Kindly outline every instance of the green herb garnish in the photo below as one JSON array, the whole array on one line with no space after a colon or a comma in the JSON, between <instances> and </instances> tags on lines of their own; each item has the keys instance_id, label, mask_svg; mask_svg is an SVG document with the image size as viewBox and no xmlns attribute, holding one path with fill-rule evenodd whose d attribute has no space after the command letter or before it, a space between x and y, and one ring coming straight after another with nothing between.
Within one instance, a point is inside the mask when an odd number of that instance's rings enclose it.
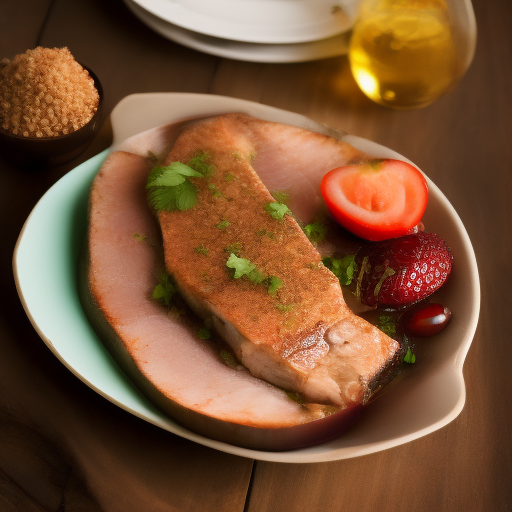
<instances>
[{"instance_id":1,"label":"green herb garnish","mask_svg":"<svg viewBox=\"0 0 512 512\"><path fill-rule=\"evenodd\" d=\"M387 335L392 338L396 335L396 324L395 320L392 316L388 315L379 316L377 327Z\"/></svg>"},{"instance_id":2,"label":"green herb garnish","mask_svg":"<svg viewBox=\"0 0 512 512\"><path fill-rule=\"evenodd\" d=\"M281 313L284 313L290 311L294 308L294 305L292 304L288 304L276 303L275 306Z\"/></svg>"},{"instance_id":3,"label":"green herb garnish","mask_svg":"<svg viewBox=\"0 0 512 512\"><path fill-rule=\"evenodd\" d=\"M339 259L332 256L323 258L322 261L325 266L337 277L341 285L349 285L352 281L357 267L354 255L349 255Z\"/></svg>"},{"instance_id":4,"label":"green herb garnish","mask_svg":"<svg viewBox=\"0 0 512 512\"><path fill-rule=\"evenodd\" d=\"M322 224L318 223L312 223L304 226L303 230L306 235L311 242L315 244L320 243L324 238L327 231L327 227Z\"/></svg>"},{"instance_id":5,"label":"green herb garnish","mask_svg":"<svg viewBox=\"0 0 512 512\"><path fill-rule=\"evenodd\" d=\"M230 182L230 181L234 181L236 178L236 176L228 172L229 173L225 173L224 176L225 181Z\"/></svg>"},{"instance_id":6,"label":"green herb garnish","mask_svg":"<svg viewBox=\"0 0 512 512\"><path fill-rule=\"evenodd\" d=\"M264 229L261 229L255 232L259 236L266 236L270 238L270 239L274 239L275 238L275 234Z\"/></svg>"},{"instance_id":7,"label":"green herb garnish","mask_svg":"<svg viewBox=\"0 0 512 512\"><path fill-rule=\"evenodd\" d=\"M234 277L235 279L239 279L245 275L249 275L253 271L256 269L256 266L247 259L238 257L235 254L231 253L226 263L227 267L235 270Z\"/></svg>"},{"instance_id":8,"label":"green herb garnish","mask_svg":"<svg viewBox=\"0 0 512 512\"><path fill-rule=\"evenodd\" d=\"M271 191L271 194L278 203L287 204L290 198L289 194L287 192L283 191L275 190L277 191Z\"/></svg>"},{"instance_id":9,"label":"green herb garnish","mask_svg":"<svg viewBox=\"0 0 512 512\"><path fill-rule=\"evenodd\" d=\"M211 337L211 333L207 328L203 327L204 328L199 328L196 333L197 336L201 339L206 340L210 338Z\"/></svg>"},{"instance_id":10,"label":"green herb garnish","mask_svg":"<svg viewBox=\"0 0 512 512\"><path fill-rule=\"evenodd\" d=\"M279 220L283 219L286 214L292 214L288 207L284 204L277 202L272 202L265 205L265 211L270 214L273 219Z\"/></svg>"},{"instance_id":11,"label":"green herb garnish","mask_svg":"<svg viewBox=\"0 0 512 512\"><path fill-rule=\"evenodd\" d=\"M197 171L201 173L201 175L206 177L211 175L216 169L214 165L210 163L211 157L205 151L201 151L193 155L195 156L188 161L188 166Z\"/></svg>"},{"instance_id":12,"label":"green herb garnish","mask_svg":"<svg viewBox=\"0 0 512 512\"><path fill-rule=\"evenodd\" d=\"M387 278L395 274L395 271L390 267L386 267L379 280L379 281L375 287L374 292L374 296L377 297L384 282Z\"/></svg>"},{"instance_id":13,"label":"green herb garnish","mask_svg":"<svg viewBox=\"0 0 512 512\"><path fill-rule=\"evenodd\" d=\"M414 353L412 351L410 347L408 347L407 350L406 354L404 356L403 361L408 364L414 364L416 361L416 357Z\"/></svg>"},{"instance_id":14,"label":"green herb garnish","mask_svg":"<svg viewBox=\"0 0 512 512\"><path fill-rule=\"evenodd\" d=\"M194 252L201 254L206 256L208 254L209 250L208 248L202 245L200 245L194 248Z\"/></svg>"},{"instance_id":15,"label":"green herb garnish","mask_svg":"<svg viewBox=\"0 0 512 512\"><path fill-rule=\"evenodd\" d=\"M356 285L356 290L355 294L357 298L361 298L361 289L362 281L364 277L365 274L369 274L371 269L371 265L369 262L369 257L365 255L362 262L357 276Z\"/></svg>"},{"instance_id":16,"label":"green herb garnish","mask_svg":"<svg viewBox=\"0 0 512 512\"><path fill-rule=\"evenodd\" d=\"M242 248L242 244L239 242L235 242L224 248L224 252L231 253L235 254L238 258L240 256L240 252Z\"/></svg>"},{"instance_id":17,"label":"green herb garnish","mask_svg":"<svg viewBox=\"0 0 512 512\"><path fill-rule=\"evenodd\" d=\"M147 236L142 234L136 233L135 233L132 235L133 239L134 239L139 242L148 243L149 245L149 240Z\"/></svg>"},{"instance_id":18,"label":"green herb garnish","mask_svg":"<svg viewBox=\"0 0 512 512\"><path fill-rule=\"evenodd\" d=\"M223 231L231 224L230 222L224 219L217 225L216 226L217 228Z\"/></svg>"},{"instance_id":19,"label":"green herb garnish","mask_svg":"<svg viewBox=\"0 0 512 512\"><path fill-rule=\"evenodd\" d=\"M239 366L238 365L233 355L227 351L225 350L221 350L220 352L220 356L222 360L225 364L231 368L235 369Z\"/></svg>"},{"instance_id":20,"label":"green herb garnish","mask_svg":"<svg viewBox=\"0 0 512 512\"><path fill-rule=\"evenodd\" d=\"M285 390L285 393L289 399L299 404L300 405L304 405L305 402L304 401L303 397L298 393L294 391Z\"/></svg>"},{"instance_id":21,"label":"green herb garnish","mask_svg":"<svg viewBox=\"0 0 512 512\"><path fill-rule=\"evenodd\" d=\"M170 275L163 271L158 277L158 285L154 288L152 296L153 299L163 302L167 306L169 306L173 297L177 291L177 289L173 279Z\"/></svg>"},{"instance_id":22,"label":"green herb garnish","mask_svg":"<svg viewBox=\"0 0 512 512\"><path fill-rule=\"evenodd\" d=\"M268 276L262 272L251 262L248 259L239 257L233 253L231 253L226 263L227 267L235 270L233 277L236 279L246 276L253 284L259 284L263 283L267 286L269 295L274 296L279 288L281 288L283 283L277 276Z\"/></svg>"},{"instance_id":23,"label":"green herb garnish","mask_svg":"<svg viewBox=\"0 0 512 512\"><path fill-rule=\"evenodd\" d=\"M209 184L208 187L212 196L215 197L221 197L222 195L222 194L218 188L218 187L213 184Z\"/></svg>"},{"instance_id":24,"label":"green herb garnish","mask_svg":"<svg viewBox=\"0 0 512 512\"><path fill-rule=\"evenodd\" d=\"M268 282L267 284L268 288L268 294L273 297L277 294L277 290L279 290L282 286L283 285L282 280L275 276L270 276L267 278Z\"/></svg>"},{"instance_id":25,"label":"green herb garnish","mask_svg":"<svg viewBox=\"0 0 512 512\"><path fill-rule=\"evenodd\" d=\"M201 173L180 162L174 162L168 166L162 167L158 166L153 168L148 178L146 187L148 191L148 199L152 207L157 211L187 210L193 207L197 201L197 190L194 184L190 180L191 177L200 178L204 177Z\"/></svg>"}]
</instances>

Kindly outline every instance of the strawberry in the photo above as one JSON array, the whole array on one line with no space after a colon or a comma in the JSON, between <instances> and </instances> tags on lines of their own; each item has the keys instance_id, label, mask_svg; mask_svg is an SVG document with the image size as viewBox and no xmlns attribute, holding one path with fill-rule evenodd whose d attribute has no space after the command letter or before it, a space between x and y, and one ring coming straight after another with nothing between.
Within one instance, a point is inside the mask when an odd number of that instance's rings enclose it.
<instances>
[{"instance_id":1,"label":"strawberry","mask_svg":"<svg viewBox=\"0 0 512 512\"><path fill-rule=\"evenodd\" d=\"M451 271L453 258L450 250L445 241L433 233L422 232L391 239L367 244L358 251L355 259L358 269L355 281L356 293L362 303L368 306L383 306L397 308L412 304L425 298L442 286L447 279Z\"/></svg>"}]
</instances>

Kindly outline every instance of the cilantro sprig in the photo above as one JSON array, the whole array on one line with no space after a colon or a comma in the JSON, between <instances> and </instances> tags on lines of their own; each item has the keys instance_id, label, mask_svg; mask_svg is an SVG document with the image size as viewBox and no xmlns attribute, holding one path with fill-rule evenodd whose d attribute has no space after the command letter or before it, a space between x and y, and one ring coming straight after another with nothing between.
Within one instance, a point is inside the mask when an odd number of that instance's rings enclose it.
<instances>
[{"instance_id":1,"label":"cilantro sprig","mask_svg":"<svg viewBox=\"0 0 512 512\"><path fill-rule=\"evenodd\" d=\"M265 211L273 218L277 220L282 220L285 215L290 215L291 211L285 204L277 202L271 202L265 205Z\"/></svg>"},{"instance_id":2,"label":"cilantro sprig","mask_svg":"<svg viewBox=\"0 0 512 512\"><path fill-rule=\"evenodd\" d=\"M355 261L355 255L349 255L339 259L332 256L326 257L322 259L323 264L337 277L341 285L347 285L351 284L357 269L357 265Z\"/></svg>"},{"instance_id":3,"label":"cilantro sprig","mask_svg":"<svg viewBox=\"0 0 512 512\"><path fill-rule=\"evenodd\" d=\"M325 225L318 223L311 223L304 226L303 230L307 237L313 244L317 244L321 242L324 238L327 232L327 228Z\"/></svg>"},{"instance_id":4,"label":"cilantro sprig","mask_svg":"<svg viewBox=\"0 0 512 512\"><path fill-rule=\"evenodd\" d=\"M206 177L211 175L217 168L211 163L211 158L206 151L199 151L188 161L187 165L193 169L199 172Z\"/></svg>"},{"instance_id":5,"label":"cilantro sprig","mask_svg":"<svg viewBox=\"0 0 512 512\"><path fill-rule=\"evenodd\" d=\"M146 187L148 191L148 200L151 206L157 211L161 211L186 210L192 208L197 202L197 189L189 178L203 178L204 175L191 167L180 162L174 162L167 166L157 166L152 169L148 178Z\"/></svg>"},{"instance_id":6,"label":"cilantro sprig","mask_svg":"<svg viewBox=\"0 0 512 512\"><path fill-rule=\"evenodd\" d=\"M377 327L387 335L392 338L394 338L397 332L396 327L396 322L394 317L390 315L379 315Z\"/></svg>"},{"instance_id":7,"label":"cilantro sprig","mask_svg":"<svg viewBox=\"0 0 512 512\"><path fill-rule=\"evenodd\" d=\"M233 275L234 279L239 279L245 277L250 280L254 284L264 284L267 288L269 296L275 296L277 292L283 285L282 280L277 277L278 276L267 275L259 270L254 263L247 259L236 256L234 253L231 253L226 263L227 267L234 270L234 274Z\"/></svg>"},{"instance_id":8,"label":"cilantro sprig","mask_svg":"<svg viewBox=\"0 0 512 512\"><path fill-rule=\"evenodd\" d=\"M169 306L173 297L177 293L177 289L174 281L172 277L167 272L162 272L158 277L158 283L154 289L152 296L153 299L163 303L165 306Z\"/></svg>"},{"instance_id":9,"label":"cilantro sprig","mask_svg":"<svg viewBox=\"0 0 512 512\"><path fill-rule=\"evenodd\" d=\"M403 358L403 361L408 364L414 364L416 361L416 357L414 353L412 351L410 347L407 347L407 350Z\"/></svg>"}]
</instances>

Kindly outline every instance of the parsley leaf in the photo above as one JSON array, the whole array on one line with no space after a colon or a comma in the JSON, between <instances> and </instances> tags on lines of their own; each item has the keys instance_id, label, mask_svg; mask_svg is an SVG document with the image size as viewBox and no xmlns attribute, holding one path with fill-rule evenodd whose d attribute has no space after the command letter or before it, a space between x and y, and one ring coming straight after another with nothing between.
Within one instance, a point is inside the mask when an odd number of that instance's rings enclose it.
<instances>
[{"instance_id":1,"label":"parsley leaf","mask_svg":"<svg viewBox=\"0 0 512 512\"><path fill-rule=\"evenodd\" d=\"M200 245L194 248L194 252L201 254L206 256L208 254L209 250L208 248L202 245Z\"/></svg>"},{"instance_id":2,"label":"parsley leaf","mask_svg":"<svg viewBox=\"0 0 512 512\"><path fill-rule=\"evenodd\" d=\"M177 291L173 278L168 274L166 272L162 272L158 277L158 283L153 292L152 297L155 300L161 301L167 306L169 306L173 297Z\"/></svg>"},{"instance_id":3,"label":"parsley leaf","mask_svg":"<svg viewBox=\"0 0 512 512\"><path fill-rule=\"evenodd\" d=\"M197 190L195 186L188 178L193 177L202 178L203 174L180 162L174 162L168 166L162 167L158 166L153 168L148 178L146 187L148 190L148 200L155 210L159 211L186 210L191 208L197 203Z\"/></svg>"},{"instance_id":4,"label":"parsley leaf","mask_svg":"<svg viewBox=\"0 0 512 512\"><path fill-rule=\"evenodd\" d=\"M242 248L242 244L239 242L235 242L224 248L224 252L230 253L234 253L238 258L240 256L240 252Z\"/></svg>"},{"instance_id":5,"label":"parsley leaf","mask_svg":"<svg viewBox=\"0 0 512 512\"><path fill-rule=\"evenodd\" d=\"M352 281L357 267L354 255L349 255L339 259L332 256L323 258L322 261L327 268L339 279L341 285L349 285Z\"/></svg>"},{"instance_id":6,"label":"parsley leaf","mask_svg":"<svg viewBox=\"0 0 512 512\"><path fill-rule=\"evenodd\" d=\"M252 283L255 284L259 284L263 282L267 279L267 276L256 268L250 272L247 276Z\"/></svg>"},{"instance_id":7,"label":"parsley leaf","mask_svg":"<svg viewBox=\"0 0 512 512\"><path fill-rule=\"evenodd\" d=\"M268 279L268 292L270 296L275 296L277 292L277 290L281 288L283 284L281 279L275 276L269 276Z\"/></svg>"},{"instance_id":8,"label":"parsley leaf","mask_svg":"<svg viewBox=\"0 0 512 512\"><path fill-rule=\"evenodd\" d=\"M284 191L281 191L277 190L275 191L271 191L271 194L278 203L287 204L290 198L288 193Z\"/></svg>"},{"instance_id":9,"label":"parsley leaf","mask_svg":"<svg viewBox=\"0 0 512 512\"><path fill-rule=\"evenodd\" d=\"M196 333L197 336L201 339L206 340L210 338L211 337L211 333L207 328L203 327L204 328L199 328Z\"/></svg>"},{"instance_id":10,"label":"parsley leaf","mask_svg":"<svg viewBox=\"0 0 512 512\"><path fill-rule=\"evenodd\" d=\"M412 351L410 347L408 347L407 350L406 354L404 356L403 361L408 364L414 364L416 361L416 357L414 353Z\"/></svg>"},{"instance_id":11,"label":"parsley leaf","mask_svg":"<svg viewBox=\"0 0 512 512\"><path fill-rule=\"evenodd\" d=\"M277 276L269 276L257 269L255 265L247 259L236 256L234 253L231 253L226 263L227 267L235 270L233 278L238 279L245 276L254 284L259 284L264 283L267 287L269 295L274 296L283 283Z\"/></svg>"},{"instance_id":12,"label":"parsley leaf","mask_svg":"<svg viewBox=\"0 0 512 512\"><path fill-rule=\"evenodd\" d=\"M229 352L225 350L221 350L219 354L222 360L225 364L231 368L236 369L238 368L238 365L233 355Z\"/></svg>"},{"instance_id":13,"label":"parsley leaf","mask_svg":"<svg viewBox=\"0 0 512 512\"><path fill-rule=\"evenodd\" d=\"M217 225L216 226L217 228L223 231L231 224L230 222L224 219Z\"/></svg>"},{"instance_id":14,"label":"parsley leaf","mask_svg":"<svg viewBox=\"0 0 512 512\"><path fill-rule=\"evenodd\" d=\"M235 254L231 253L226 263L226 266L235 270L234 277L236 279L241 278L242 276L250 274L254 270L256 269L256 266L248 260L244 258L237 257Z\"/></svg>"},{"instance_id":15,"label":"parsley leaf","mask_svg":"<svg viewBox=\"0 0 512 512\"><path fill-rule=\"evenodd\" d=\"M377 327L387 335L392 338L396 335L396 325L395 320L392 316L388 315L381 315L378 319L378 323Z\"/></svg>"},{"instance_id":16,"label":"parsley leaf","mask_svg":"<svg viewBox=\"0 0 512 512\"><path fill-rule=\"evenodd\" d=\"M196 171L200 172L202 176L206 177L211 175L216 169L214 165L209 163L211 161L211 157L204 150L195 154L193 158L188 161L188 166Z\"/></svg>"},{"instance_id":17,"label":"parsley leaf","mask_svg":"<svg viewBox=\"0 0 512 512\"><path fill-rule=\"evenodd\" d=\"M327 227L322 224L318 223L312 223L307 225L302 229L310 241L315 244L320 243L324 238L327 231Z\"/></svg>"},{"instance_id":18,"label":"parsley leaf","mask_svg":"<svg viewBox=\"0 0 512 512\"><path fill-rule=\"evenodd\" d=\"M288 207L284 204L277 202L272 202L265 205L266 212L270 214L273 219L279 220L283 219L284 215L291 214L291 212Z\"/></svg>"}]
</instances>

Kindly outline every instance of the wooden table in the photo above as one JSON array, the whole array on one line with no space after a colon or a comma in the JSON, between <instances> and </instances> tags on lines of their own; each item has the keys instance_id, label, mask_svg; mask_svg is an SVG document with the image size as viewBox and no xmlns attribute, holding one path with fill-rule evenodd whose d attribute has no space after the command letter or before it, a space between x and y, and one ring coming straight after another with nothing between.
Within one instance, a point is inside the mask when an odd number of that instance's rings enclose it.
<instances>
[{"instance_id":1,"label":"wooden table","mask_svg":"<svg viewBox=\"0 0 512 512\"><path fill-rule=\"evenodd\" d=\"M0 57L10 57L36 46L68 46L76 58L97 71L106 92L104 128L85 153L65 166L28 175L8 164L0 163L1 272L2 308L0 328L0 510L32 512L216 511L281 512L300 511L512 511L512 437L510 312L512 276L512 100L512 8L510 2L474 0L479 33L474 63L456 89L425 109L396 112L373 104L357 90L345 57L300 64L258 64L218 58L189 49L156 35L132 15L121 0L4 0L0 4ZM392 148L416 162L444 192L462 218L474 246L480 270L482 305L478 328L464 366L468 398L461 414L449 425L425 437L393 449L353 459L317 464L284 464L256 461L212 450L170 434L136 418L102 398L73 376L49 351L30 324L17 297L11 267L12 250L24 221L39 197L67 171L109 146L111 133L107 115L120 99L133 92L170 91L209 93L242 98L301 113Z\"/></svg>"}]
</instances>

